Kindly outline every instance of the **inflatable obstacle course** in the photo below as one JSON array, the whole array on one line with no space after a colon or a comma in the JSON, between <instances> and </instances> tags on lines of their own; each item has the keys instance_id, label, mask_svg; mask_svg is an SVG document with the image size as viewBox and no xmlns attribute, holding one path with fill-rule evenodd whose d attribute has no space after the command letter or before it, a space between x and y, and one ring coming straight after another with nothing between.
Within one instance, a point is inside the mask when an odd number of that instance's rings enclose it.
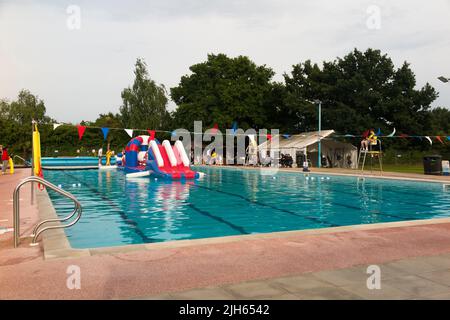
<instances>
[{"instance_id":1,"label":"inflatable obstacle course","mask_svg":"<svg viewBox=\"0 0 450 320\"><path fill-rule=\"evenodd\" d=\"M191 179L195 179L199 177L199 173L190 169L190 162L183 145L181 141L178 141L172 146L168 140L165 140L161 143L147 135L141 135L130 140L125 149L125 153L118 156L117 163L118 167L123 169L129 176L145 176L150 175L169 180Z\"/></svg>"}]
</instances>

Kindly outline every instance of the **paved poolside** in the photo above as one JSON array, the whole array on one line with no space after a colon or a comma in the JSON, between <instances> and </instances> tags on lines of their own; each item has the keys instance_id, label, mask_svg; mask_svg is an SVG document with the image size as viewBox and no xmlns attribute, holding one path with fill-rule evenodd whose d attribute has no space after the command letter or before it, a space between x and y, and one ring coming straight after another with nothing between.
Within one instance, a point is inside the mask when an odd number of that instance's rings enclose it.
<instances>
[{"instance_id":1,"label":"paved poolside","mask_svg":"<svg viewBox=\"0 0 450 320\"><path fill-rule=\"evenodd\" d=\"M428 224L408 225L363 230L350 228L346 231L318 233L292 233L259 238L243 237L231 240L195 242L185 246L157 246L147 245L145 250L131 246L127 249L99 251L94 250L87 256L44 260L43 247L29 247L26 239L17 250L12 247L12 231L0 235L0 299L111 299L134 298L182 298L279 299L370 299L374 298L403 299L427 298L434 299L448 299L450 290L450 222L436 223L430 220ZM12 228L12 190L19 180L29 175L29 170L18 170L14 176L0 176L0 227ZM21 232L27 234L37 219L37 207L30 205L30 188L25 186L21 194ZM366 267L373 264L380 265L382 290L368 290L366 284L367 276ZM72 265L79 266L81 271L81 290L71 290L67 288L67 268ZM449 181L449 177L432 177L444 181Z\"/></svg>"},{"instance_id":2,"label":"paved poolside","mask_svg":"<svg viewBox=\"0 0 450 320\"><path fill-rule=\"evenodd\" d=\"M404 259L378 265L381 272L380 289L368 289L366 282L368 277L366 265L334 270L329 270L304 274L297 276L282 277L197 289L139 298L140 299L208 299L212 300L233 299L243 299L247 300L258 299L294 300L304 299L313 300L331 299L335 300L350 299L428 299L445 300L450 299L450 254L435 256Z\"/></svg>"}]
</instances>

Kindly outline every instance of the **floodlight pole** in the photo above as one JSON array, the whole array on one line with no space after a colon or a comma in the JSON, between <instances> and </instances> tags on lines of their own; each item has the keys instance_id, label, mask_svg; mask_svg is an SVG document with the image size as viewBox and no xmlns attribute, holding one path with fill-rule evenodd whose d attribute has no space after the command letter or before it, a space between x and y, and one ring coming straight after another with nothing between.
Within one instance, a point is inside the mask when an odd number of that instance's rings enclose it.
<instances>
[{"instance_id":1,"label":"floodlight pole","mask_svg":"<svg viewBox=\"0 0 450 320\"><path fill-rule=\"evenodd\" d=\"M316 100L316 102L318 105L318 168L321 168L321 107L322 101L318 100Z\"/></svg>"}]
</instances>

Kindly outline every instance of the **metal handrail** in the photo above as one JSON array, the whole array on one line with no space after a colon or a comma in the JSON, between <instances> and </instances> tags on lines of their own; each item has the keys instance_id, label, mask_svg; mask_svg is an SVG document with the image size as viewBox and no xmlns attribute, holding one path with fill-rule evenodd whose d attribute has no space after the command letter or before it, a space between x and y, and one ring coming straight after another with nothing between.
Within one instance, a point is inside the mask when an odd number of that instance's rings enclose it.
<instances>
[{"instance_id":1,"label":"metal handrail","mask_svg":"<svg viewBox=\"0 0 450 320\"><path fill-rule=\"evenodd\" d=\"M36 182L43 185L68 198L72 200L75 206L73 212L65 218L49 219L42 221L36 225L33 231L33 238L32 245L37 243L36 241L41 233L47 230L52 229L66 228L71 226L78 222L81 217L82 213L82 207L80 202L70 193L60 188L44 179L37 176L31 176L26 178L19 183L14 190L13 195L13 209L14 243L14 247L17 247L19 245L20 235L20 208L19 204L20 194L20 188L27 183L31 183ZM61 222L66 221L72 218L78 211L78 214L74 220L68 224L55 226L50 226L39 229L43 224L51 222Z\"/></svg>"},{"instance_id":2,"label":"metal handrail","mask_svg":"<svg viewBox=\"0 0 450 320\"><path fill-rule=\"evenodd\" d=\"M18 155L14 155L13 157L13 161L15 158L18 158L22 160L25 164L25 165L30 166L31 166L31 163L20 156Z\"/></svg>"}]
</instances>

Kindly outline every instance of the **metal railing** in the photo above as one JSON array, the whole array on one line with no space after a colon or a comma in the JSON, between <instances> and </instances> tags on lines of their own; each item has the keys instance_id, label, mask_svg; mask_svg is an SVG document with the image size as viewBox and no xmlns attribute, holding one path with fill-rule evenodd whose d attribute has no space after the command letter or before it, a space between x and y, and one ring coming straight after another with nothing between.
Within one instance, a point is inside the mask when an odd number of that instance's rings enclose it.
<instances>
[{"instance_id":1,"label":"metal railing","mask_svg":"<svg viewBox=\"0 0 450 320\"><path fill-rule=\"evenodd\" d=\"M14 245L15 249L19 245L20 239L20 205L19 201L20 197L20 189L24 184L36 182L47 187L64 196L70 199L74 202L74 209L71 214L64 218L47 219L40 222L34 227L32 235L33 239L31 245L35 245L40 234L47 230L65 228L72 226L80 220L82 213L82 207L79 201L70 193L59 188L55 185L42 178L35 176L31 176L26 178L19 183L14 190L13 195L13 207ZM45 227L41 227L45 224L52 222L63 222L72 218L78 212L76 218L70 223L63 225L54 225Z\"/></svg>"},{"instance_id":2,"label":"metal railing","mask_svg":"<svg viewBox=\"0 0 450 320\"><path fill-rule=\"evenodd\" d=\"M16 155L14 155L13 158L14 161L17 157L18 158L23 161L26 166L31 166L31 163L20 156Z\"/></svg>"}]
</instances>

